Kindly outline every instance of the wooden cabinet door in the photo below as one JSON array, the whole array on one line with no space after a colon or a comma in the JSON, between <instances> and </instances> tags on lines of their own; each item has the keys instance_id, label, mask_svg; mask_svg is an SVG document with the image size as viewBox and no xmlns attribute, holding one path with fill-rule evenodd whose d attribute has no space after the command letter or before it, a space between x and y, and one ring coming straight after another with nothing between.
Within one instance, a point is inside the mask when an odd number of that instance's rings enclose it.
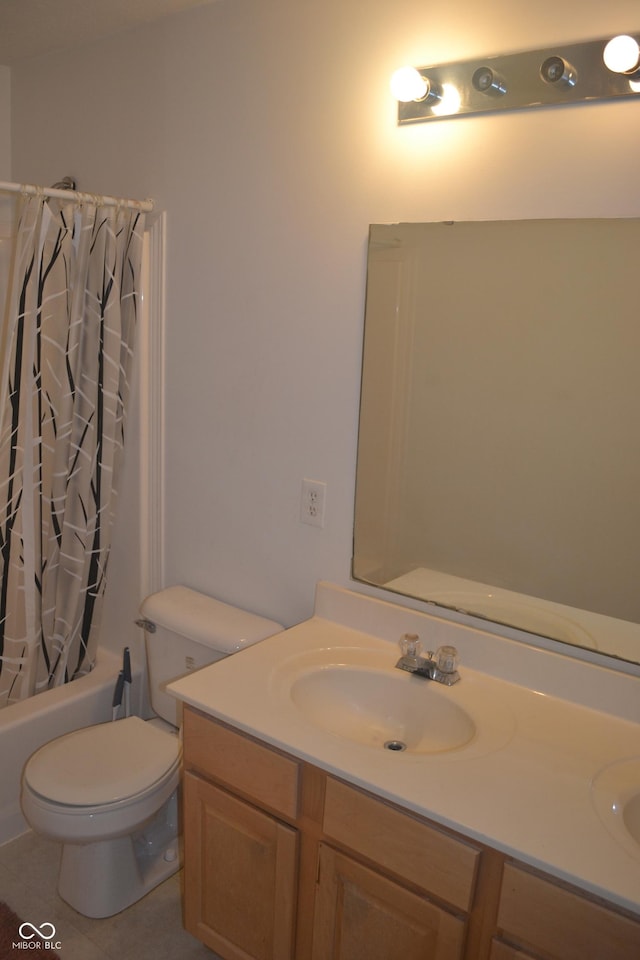
<instances>
[{"instance_id":1,"label":"wooden cabinet door","mask_svg":"<svg viewBox=\"0 0 640 960\"><path fill-rule=\"evenodd\" d=\"M640 956L640 922L533 872L512 863L507 863L504 870L497 924L502 938L515 944L520 950L555 960L638 960Z\"/></svg>"},{"instance_id":2,"label":"wooden cabinet door","mask_svg":"<svg viewBox=\"0 0 640 960\"><path fill-rule=\"evenodd\" d=\"M531 954L525 953L498 940L494 939L491 946L490 960L534 960Z\"/></svg>"},{"instance_id":3,"label":"wooden cabinet door","mask_svg":"<svg viewBox=\"0 0 640 960\"><path fill-rule=\"evenodd\" d=\"M325 845L321 845L319 871L314 919L312 960L459 960L463 954L465 922L405 888Z\"/></svg>"},{"instance_id":4,"label":"wooden cabinet door","mask_svg":"<svg viewBox=\"0 0 640 960\"><path fill-rule=\"evenodd\" d=\"M294 924L297 872L297 834L295 830L196 776L186 772L184 779L185 915L185 928L226 960L292 960L294 948Z\"/></svg>"}]
</instances>

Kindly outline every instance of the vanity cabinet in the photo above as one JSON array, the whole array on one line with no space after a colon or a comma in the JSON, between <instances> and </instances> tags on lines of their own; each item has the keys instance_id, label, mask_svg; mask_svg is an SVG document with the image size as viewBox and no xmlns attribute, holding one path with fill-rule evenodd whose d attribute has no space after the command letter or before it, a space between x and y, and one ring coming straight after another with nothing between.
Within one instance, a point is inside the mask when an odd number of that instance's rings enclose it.
<instances>
[{"instance_id":1,"label":"vanity cabinet","mask_svg":"<svg viewBox=\"0 0 640 960\"><path fill-rule=\"evenodd\" d=\"M423 895L418 894L325 844L321 844L319 850L319 869L313 927L312 960L391 960L396 957L405 960L462 960L466 930L464 918L455 916L431 902Z\"/></svg>"},{"instance_id":2,"label":"vanity cabinet","mask_svg":"<svg viewBox=\"0 0 640 960\"><path fill-rule=\"evenodd\" d=\"M184 881L184 919L186 929L226 960L293 960L294 948L299 832L281 818L295 820L298 808L299 765L294 761L193 711L185 710L184 743L183 813L185 870ZM260 806L246 801L245 797L260 799Z\"/></svg>"},{"instance_id":3,"label":"vanity cabinet","mask_svg":"<svg viewBox=\"0 0 640 960\"><path fill-rule=\"evenodd\" d=\"M200 778L187 772L184 783L184 803L188 818L185 823L185 858L189 864L185 880L185 918L187 929L220 955L231 960L244 960L247 956L259 960L291 960L293 953L297 866L297 831Z\"/></svg>"},{"instance_id":4,"label":"vanity cabinet","mask_svg":"<svg viewBox=\"0 0 640 960\"><path fill-rule=\"evenodd\" d=\"M495 851L390 804L185 706L184 729L184 915L186 928L226 960L637 960L640 955L640 920L515 862Z\"/></svg>"},{"instance_id":5,"label":"vanity cabinet","mask_svg":"<svg viewBox=\"0 0 640 960\"><path fill-rule=\"evenodd\" d=\"M640 922L593 899L585 897L576 891L512 862L505 862L497 918L498 937L494 938L490 960L514 960L543 957L547 960L633 960L640 957Z\"/></svg>"},{"instance_id":6,"label":"vanity cabinet","mask_svg":"<svg viewBox=\"0 0 640 960\"><path fill-rule=\"evenodd\" d=\"M331 777L326 777L324 785L324 799L313 928L312 960L395 960L462 960L467 932L467 916L471 907L480 852L477 848Z\"/></svg>"}]
</instances>

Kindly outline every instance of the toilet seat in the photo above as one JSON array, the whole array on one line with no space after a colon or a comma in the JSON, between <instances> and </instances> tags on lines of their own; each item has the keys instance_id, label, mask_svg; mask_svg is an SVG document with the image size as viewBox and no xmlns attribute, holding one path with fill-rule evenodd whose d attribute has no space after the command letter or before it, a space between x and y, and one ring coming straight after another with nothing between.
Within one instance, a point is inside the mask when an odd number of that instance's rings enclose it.
<instances>
[{"instance_id":1,"label":"toilet seat","mask_svg":"<svg viewBox=\"0 0 640 960\"><path fill-rule=\"evenodd\" d=\"M46 744L34 753L27 763L24 773L25 785L35 794L47 802L67 807L86 808L101 807L125 802L145 793L176 770L180 762L181 746L177 736L134 716L115 721L99 724L69 733Z\"/></svg>"}]
</instances>

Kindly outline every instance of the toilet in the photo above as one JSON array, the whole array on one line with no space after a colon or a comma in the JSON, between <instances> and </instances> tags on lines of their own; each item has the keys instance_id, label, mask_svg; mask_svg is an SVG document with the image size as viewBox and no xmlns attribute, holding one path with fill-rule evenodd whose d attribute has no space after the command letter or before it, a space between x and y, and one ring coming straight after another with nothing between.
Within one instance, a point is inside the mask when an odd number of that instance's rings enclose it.
<instances>
[{"instance_id":1,"label":"toilet","mask_svg":"<svg viewBox=\"0 0 640 960\"><path fill-rule=\"evenodd\" d=\"M166 685L184 674L219 660L282 630L282 625L226 604L182 586L173 586L149 596L141 606L145 636L150 702L156 716L146 721L135 715L73 731L44 745L29 758L23 771L21 800L24 817L35 832L63 844L58 889L60 896L79 913L94 918L113 916L142 897L180 867L178 835L178 791L181 755L178 702L166 692Z\"/></svg>"}]
</instances>

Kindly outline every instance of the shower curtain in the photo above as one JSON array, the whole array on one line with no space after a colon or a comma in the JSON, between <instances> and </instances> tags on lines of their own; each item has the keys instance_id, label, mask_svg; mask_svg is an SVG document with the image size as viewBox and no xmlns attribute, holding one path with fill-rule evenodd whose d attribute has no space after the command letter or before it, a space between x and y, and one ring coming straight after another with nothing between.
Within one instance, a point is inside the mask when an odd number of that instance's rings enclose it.
<instances>
[{"instance_id":1,"label":"shower curtain","mask_svg":"<svg viewBox=\"0 0 640 960\"><path fill-rule=\"evenodd\" d=\"M136 318L140 308L140 282L144 213L123 205L48 199L43 194L20 198L21 207L0 344L0 707L89 673L94 661L116 501Z\"/></svg>"}]
</instances>

